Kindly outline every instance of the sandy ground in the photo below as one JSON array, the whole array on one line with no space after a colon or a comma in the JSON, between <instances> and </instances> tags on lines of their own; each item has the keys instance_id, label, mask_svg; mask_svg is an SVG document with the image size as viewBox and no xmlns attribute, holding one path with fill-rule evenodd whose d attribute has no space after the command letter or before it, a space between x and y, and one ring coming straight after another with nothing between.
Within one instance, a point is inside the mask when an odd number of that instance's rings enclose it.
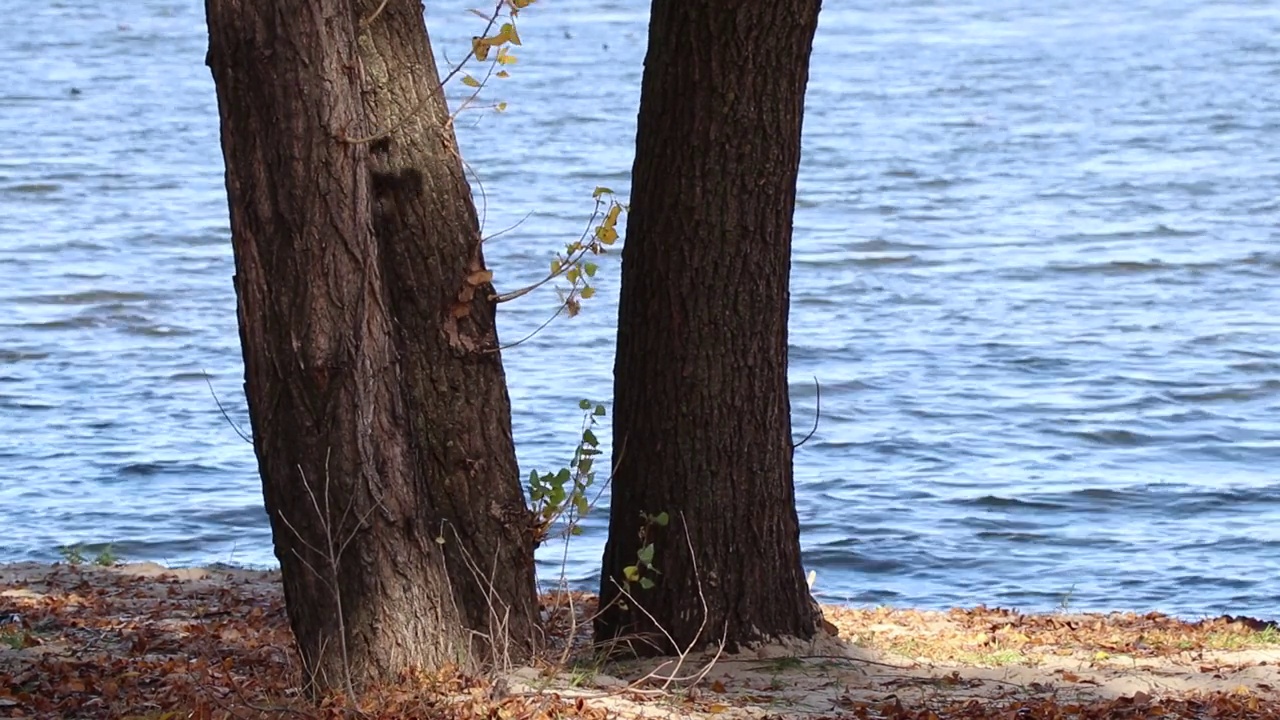
<instances>
[{"instance_id":1,"label":"sandy ground","mask_svg":"<svg viewBox=\"0 0 1280 720\"><path fill-rule=\"evenodd\" d=\"M1230 617L1190 624L1160 615L1021 614L1006 610L978 608L945 612L827 607L823 611L836 632L811 641L767 644L733 655L705 652L663 661L604 663L591 655L587 618L591 598L578 595L571 611L563 598L546 598L549 626L570 649L532 667L513 669L485 687L454 683L441 692L462 704L486 703L525 709L505 716L536 717L532 709L554 707L559 716L604 717L929 717L985 717L1001 708L1069 708L1079 717L1109 717L1123 707L1165 711L1166 718L1209 715L1214 703L1228 707L1219 717L1274 717L1280 707L1280 632L1272 624ZM175 569L144 563L108 567L29 564L0 565L0 717L268 717L272 701L295 701L299 681L276 573L229 568Z\"/></svg>"}]
</instances>

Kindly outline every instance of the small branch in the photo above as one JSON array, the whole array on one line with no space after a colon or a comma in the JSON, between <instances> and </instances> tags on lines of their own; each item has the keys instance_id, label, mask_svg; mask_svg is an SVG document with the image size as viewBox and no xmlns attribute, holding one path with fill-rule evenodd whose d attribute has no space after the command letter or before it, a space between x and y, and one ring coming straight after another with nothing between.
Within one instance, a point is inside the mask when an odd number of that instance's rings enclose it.
<instances>
[{"instance_id":1,"label":"small branch","mask_svg":"<svg viewBox=\"0 0 1280 720\"><path fill-rule=\"evenodd\" d=\"M225 420L242 439L250 444L253 443L252 439L232 420L216 394L212 385L210 376L206 371L202 369L202 373L212 396L220 412Z\"/></svg>"},{"instance_id":2,"label":"small branch","mask_svg":"<svg viewBox=\"0 0 1280 720\"><path fill-rule=\"evenodd\" d=\"M814 423L811 430L800 442L793 444L793 450L798 448L811 439L817 433L821 412L821 392L819 380L814 375L815 389L815 396L816 402Z\"/></svg>"},{"instance_id":3,"label":"small branch","mask_svg":"<svg viewBox=\"0 0 1280 720\"><path fill-rule=\"evenodd\" d=\"M364 19L359 22L359 28L363 29L367 27L379 17L388 4L389 0L382 0L381 4L378 7L369 17Z\"/></svg>"},{"instance_id":4,"label":"small branch","mask_svg":"<svg viewBox=\"0 0 1280 720\"><path fill-rule=\"evenodd\" d=\"M353 138L342 136L338 138L340 142L348 144L363 144L373 142L388 137L406 126L414 119L431 103L434 98L433 92L428 92L426 97L396 123L384 130L365 137ZM439 83L439 92L443 93L445 87L462 69L474 55L474 47L468 53ZM494 26L507 0L498 0L481 36L485 37ZM381 6L367 21L361 24L362 29L382 11ZM470 102L473 97L464 102L464 106ZM382 6L387 5L387 0L383 0Z\"/></svg>"},{"instance_id":5,"label":"small branch","mask_svg":"<svg viewBox=\"0 0 1280 720\"><path fill-rule=\"evenodd\" d=\"M518 346L530 340L542 331L562 313L569 303L571 296L565 299L549 319L545 321L536 329L524 337L517 341L489 351L487 352L501 352Z\"/></svg>"}]
</instances>

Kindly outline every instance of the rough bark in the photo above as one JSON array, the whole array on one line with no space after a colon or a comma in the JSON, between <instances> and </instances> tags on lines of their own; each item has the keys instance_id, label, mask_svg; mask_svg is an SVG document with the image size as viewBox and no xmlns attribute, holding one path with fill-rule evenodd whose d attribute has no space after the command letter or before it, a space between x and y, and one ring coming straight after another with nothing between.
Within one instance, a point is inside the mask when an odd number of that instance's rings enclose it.
<instances>
[{"instance_id":1,"label":"rough bark","mask_svg":"<svg viewBox=\"0 0 1280 720\"><path fill-rule=\"evenodd\" d=\"M820 619L803 576L794 495L787 368L790 251L805 88L820 0L747 3L736 0L653 0L639 115L630 210L624 251L615 372L614 471L609 540L605 549L601 593L605 610L596 623L597 640L639 635L649 641L634 648L641 653L666 652L725 640L729 646L779 636L812 637ZM621 594L629 565L657 584L645 590L632 577L629 599ZM654 543L653 574L636 561L648 542ZM643 518L665 512L671 520L664 528Z\"/></svg>"},{"instance_id":2,"label":"rough bark","mask_svg":"<svg viewBox=\"0 0 1280 720\"><path fill-rule=\"evenodd\" d=\"M475 211L452 134L418 1L390 0L372 22L361 25L381 3L358 0L206 0L211 66L218 95L236 271L235 281L251 424L291 624L315 691L354 689L395 678L404 670L520 657L531 648L535 602L532 555L510 428L510 413L488 285L467 280L483 263ZM395 130L374 142L351 141L389 128Z\"/></svg>"}]
</instances>

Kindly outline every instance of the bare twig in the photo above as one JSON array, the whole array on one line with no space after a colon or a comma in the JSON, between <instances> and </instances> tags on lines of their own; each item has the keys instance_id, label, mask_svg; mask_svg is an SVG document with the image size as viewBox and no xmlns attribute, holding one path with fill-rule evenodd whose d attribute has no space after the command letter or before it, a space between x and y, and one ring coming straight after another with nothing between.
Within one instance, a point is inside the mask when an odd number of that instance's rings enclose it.
<instances>
[{"instance_id":1,"label":"bare twig","mask_svg":"<svg viewBox=\"0 0 1280 720\"><path fill-rule=\"evenodd\" d=\"M225 420L242 439L252 445L252 439L232 420L216 394L212 385L210 376L206 371L202 369L202 373L212 396L220 412Z\"/></svg>"},{"instance_id":2,"label":"bare twig","mask_svg":"<svg viewBox=\"0 0 1280 720\"><path fill-rule=\"evenodd\" d=\"M793 450L798 448L811 439L817 433L821 412L821 393L820 384L815 375L814 379L815 385L815 415L813 427L809 433L801 440L797 443L793 444Z\"/></svg>"},{"instance_id":3,"label":"bare twig","mask_svg":"<svg viewBox=\"0 0 1280 720\"><path fill-rule=\"evenodd\" d=\"M402 129L411 121L418 117L434 99L435 89L431 89L421 101L399 120L386 129L365 137L353 138L343 136L338 139L346 144L362 144L376 141L388 137ZM438 91L444 93L443 88L456 76L475 54L473 47L462 60L458 62L440 82ZM487 36L500 16L506 0L498 0L480 37ZM368 20L371 22L377 13ZM365 22L362 27L368 26Z\"/></svg>"},{"instance_id":4,"label":"bare twig","mask_svg":"<svg viewBox=\"0 0 1280 720\"><path fill-rule=\"evenodd\" d=\"M389 0L382 0L377 9L366 18L361 20L359 23L359 27L363 29L367 27L379 17L388 4Z\"/></svg>"}]
</instances>

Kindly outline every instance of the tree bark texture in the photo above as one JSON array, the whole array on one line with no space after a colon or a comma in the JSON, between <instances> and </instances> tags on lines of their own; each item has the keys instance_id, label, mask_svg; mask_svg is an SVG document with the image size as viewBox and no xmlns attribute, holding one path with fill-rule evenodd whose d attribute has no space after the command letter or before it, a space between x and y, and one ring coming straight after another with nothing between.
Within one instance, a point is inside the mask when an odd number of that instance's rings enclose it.
<instances>
[{"instance_id":1,"label":"tree bark texture","mask_svg":"<svg viewBox=\"0 0 1280 720\"><path fill-rule=\"evenodd\" d=\"M811 638L821 619L803 577L794 494L787 369L790 251L805 90L820 1L653 0L639 115L630 212L624 249L615 372L614 472L609 537L604 556L597 640L641 636L649 643L632 645L641 653L669 652L725 640L729 646L780 636ZM654 572L639 561L652 542ZM666 512L666 526L648 519ZM636 574L657 584L644 589Z\"/></svg>"},{"instance_id":2,"label":"tree bark texture","mask_svg":"<svg viewBox=\"0 0 1280 720\"><path fill-rule=\"evenodd\" d=\"M253 437L292 627L314 691L349 690L396 678L403 670L521 658L532 646L536 605L532 547L511 434L510 404L498 347L492 289L484 278L478 226L418 1L353 0L206 0L210 64L217 89L236 267L235 283Z\"/></svg>"}]
</instances>

